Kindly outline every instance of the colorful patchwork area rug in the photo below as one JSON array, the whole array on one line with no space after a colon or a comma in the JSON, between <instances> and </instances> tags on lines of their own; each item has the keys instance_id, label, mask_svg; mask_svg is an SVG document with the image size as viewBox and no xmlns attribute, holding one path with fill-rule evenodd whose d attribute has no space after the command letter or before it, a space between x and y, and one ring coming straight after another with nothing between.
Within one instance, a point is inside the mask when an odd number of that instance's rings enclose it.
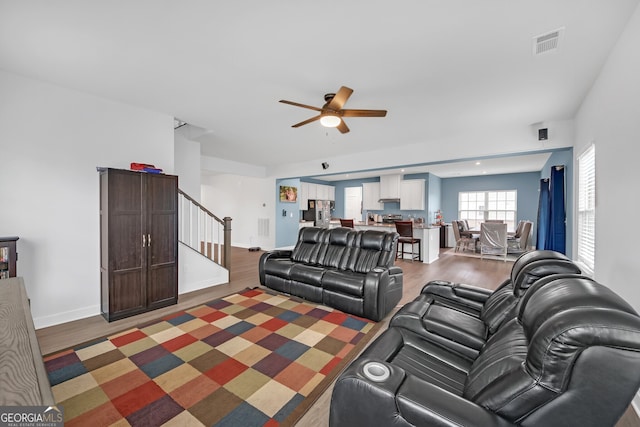
<instances>
[{"instance_id":1,"label":"colorful patchwork area rug","mask_svg":"<svg viewBox=\"0 0 640 427\"><path fill-rule=\"evenodd\" d=\"M64 408L65 426L203 426L274 426L293 425L375 334L380 324L323 306L255 288L182 311L153 322L45 357L45 364L57 404Z\"/></svg>"}]
</instances>

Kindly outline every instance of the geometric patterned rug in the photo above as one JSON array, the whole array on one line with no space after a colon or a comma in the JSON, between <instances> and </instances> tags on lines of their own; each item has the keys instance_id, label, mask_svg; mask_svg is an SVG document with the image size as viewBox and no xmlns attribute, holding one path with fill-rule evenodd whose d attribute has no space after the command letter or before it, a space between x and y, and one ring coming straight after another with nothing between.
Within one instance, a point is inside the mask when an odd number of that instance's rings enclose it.
<instances>
[{"instance_id":1,"label":"geometric patterned rug","mask_svg":"<svg viewBox=\"0 0 640 427\"><path fill-rule=\"evenodd\" d=\"M65 426L220 426L292 426L374 335L380 324L327 307L255 288L170 315L150 323L47 356L44 360L56 402L64 408Z\"/></svg>"}]
</instances>

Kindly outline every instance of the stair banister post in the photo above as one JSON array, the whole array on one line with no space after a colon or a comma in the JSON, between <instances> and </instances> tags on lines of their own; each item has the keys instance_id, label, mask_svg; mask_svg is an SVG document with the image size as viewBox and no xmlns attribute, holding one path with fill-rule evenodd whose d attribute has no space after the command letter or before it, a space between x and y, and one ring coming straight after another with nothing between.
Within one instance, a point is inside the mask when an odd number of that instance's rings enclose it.
<instances>
[{"instance_id":1,"label":"stair banister post","mask_svg":"<svg viewBox=\"0 0 640 427\"><path fill-rule=\"evenodd\" d=\"M231 224L232 218L228 217L223 217L224 225L224 254L223 267L230 271L231 247Z\"/></svg>"}]
</instances>

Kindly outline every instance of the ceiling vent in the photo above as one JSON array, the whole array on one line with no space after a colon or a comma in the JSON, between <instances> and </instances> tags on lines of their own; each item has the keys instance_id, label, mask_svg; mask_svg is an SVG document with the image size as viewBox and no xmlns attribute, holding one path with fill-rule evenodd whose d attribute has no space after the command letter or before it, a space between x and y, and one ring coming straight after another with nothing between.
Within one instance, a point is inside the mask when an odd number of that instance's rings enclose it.
<instances>
[{"instance_id":1,"label":"ceiling vent","mask_svg":"<svg viewBox=\"0 0 640 427\"><path fill-rule=\"evenodd\" d=\"M539 55L545 53L556 51L558 50L559 44L560 39L564 31L564 27L556 30L537 36L533 38L533 55Z\"/></svg>"}]
</instances>

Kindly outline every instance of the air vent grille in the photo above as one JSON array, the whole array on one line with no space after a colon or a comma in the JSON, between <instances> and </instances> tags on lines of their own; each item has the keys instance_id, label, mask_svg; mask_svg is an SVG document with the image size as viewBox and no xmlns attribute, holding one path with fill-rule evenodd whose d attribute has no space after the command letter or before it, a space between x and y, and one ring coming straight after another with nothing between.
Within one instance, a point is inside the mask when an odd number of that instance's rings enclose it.
<instances>
[{"instance_id":1,"label":"air vent grille","mask_svg":"<svg viewBox=\"0 0 640 427\"><path fill-rule=\"evenodd\" d=\"M533 38L533 54L538 55L549 52L556 51L559 47L559 42L563 32L565 28L561 28L556 30L537 36Z\"/></svg>"}]
</instances>

